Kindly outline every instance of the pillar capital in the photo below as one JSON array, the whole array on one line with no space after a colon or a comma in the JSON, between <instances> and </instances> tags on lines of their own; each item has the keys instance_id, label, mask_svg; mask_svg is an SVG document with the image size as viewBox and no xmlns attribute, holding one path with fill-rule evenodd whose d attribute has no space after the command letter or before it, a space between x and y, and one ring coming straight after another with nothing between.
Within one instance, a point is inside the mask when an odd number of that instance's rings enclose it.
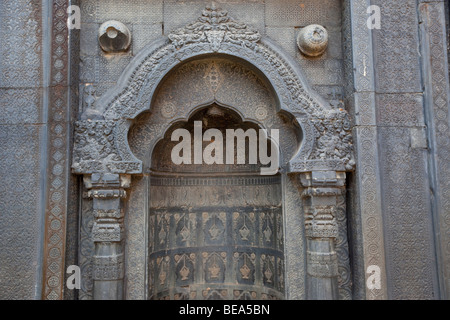
<instances>
[{"instance_id":1,"label":"pillar capital","mask_svg":"<svg viewBox=\"0 0 450 320\"><path fill-rule=\"evenodd\" d=\"M345 180L346 174L345 172L329 171L313 171L309 172L300 173L299 176L300 182L302 186L306 187L323 188L341 188L345 186Z\"/></svg>"},{"instance_id":2,"label":"pillar capital","mask_svg":"<svg viewBox=\"0 0 450 320\"><path fill-rule=\"evenodd\" d=\"M87 174L83 176L83 180L86 188L89 190L94 189L98 190L99 189L126 189L130 187L131 181L131 175L125 174L100 173L94 173L92 174Z\"/></svg>"}]
</instances>

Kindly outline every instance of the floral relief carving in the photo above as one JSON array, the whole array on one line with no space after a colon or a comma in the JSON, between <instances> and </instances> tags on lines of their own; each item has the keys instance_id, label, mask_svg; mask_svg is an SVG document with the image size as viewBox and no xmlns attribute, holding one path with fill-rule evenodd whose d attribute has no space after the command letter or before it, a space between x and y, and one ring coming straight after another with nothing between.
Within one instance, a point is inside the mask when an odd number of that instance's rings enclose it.
<instances>
[{"instance_id":1,"label":"floral relief carving","mask_svg":"<svg viewBox=\"0 0 450 320\"><path fill-rule=\"evenodd\" d=\"M202 16L197 21L175 31L168 36L177 49L187 44L200 42L209 43L211 46L213 51L217 52L222 42L229 42L238 45L253 47L255 43L259 41L261 37L258 31L250 29L246 24L234 21L233 19L229 17L227 11L217 9L214 4L203 9Z\"/></svg>"},{"instance_id":2,"label":"floral relief carving","mask_svg":"<svg viewBox=\"0 0 450 320\"><path fill-rule=\"evenodd\" d=\"M347 114L344 109L329 105L312 92L301 78L298 67L287 61L269 40L263 40L259 33L242 23L236 22L228 16L227 12L213 6L205 9L201 17L197 21L169 34L168 41L157 43L144 58L131 64L129 68L134 68L133 72L128 71L123 76L112 99L107 95L101 97L91 109L95 109L94 113L101 113L105 119L132 119L149 108L154 88L170 70L182 61L201 54L218 52L235 56L251 62L270 77L281 100L281 108L294 115L304 131L302 148L291 162L290 171L306 171L314 169L317 163L332 170L351 171L354 167L352 138ZM75 152L74 171L78 173L94 172L106 166L107 170L124 170L130 173L134 170L140 172L139 164L118 166L98 165L105 160L105 157L91 163L93 167L79 165L86 157L94 159L102 154L96 154L96 148L91 147L91 155L87 155L89 147L84 148L76 145ZM213 65L209 70L208 87L214 92L221 81ZM174 113L173 106L169 104L160 112L167 118ZM129 124L123 123L117 130L124 137ZM258 108L256 116L262 120L265 116L265 109ZM84 114L83 119L87 120L92 110L88 109ZM131 158L129 150L119 150L125 156ZM90 140L95 146L96 140ZM108 158L106 162L113 160Z\"/></svg>"}]
</instances>

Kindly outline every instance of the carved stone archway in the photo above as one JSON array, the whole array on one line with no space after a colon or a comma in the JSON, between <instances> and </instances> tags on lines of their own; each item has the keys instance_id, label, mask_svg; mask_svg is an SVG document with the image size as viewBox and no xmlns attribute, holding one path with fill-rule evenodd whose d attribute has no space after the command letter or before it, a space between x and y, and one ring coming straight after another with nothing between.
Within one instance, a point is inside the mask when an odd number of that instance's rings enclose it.
<instances>
[{"instance_id":1,"label":"carved stone archway","mask_svg":"<svg viewBox=\"0 0 450 320\"><path fill-rule=\"evenodd\" d=\"M88 196L93 199L93 211L95 220L92 230L92 240L95 244L95 251L92 261L95 299L122 299L125 270L123 243L125 233L123 219L130 212L124 212L127 207L127 189L131 187L131 176L143 174L143 162L136 157L131 150L128 139L129 130L139 115L152 110L155 94L160 84L170 71L184 62L200 57L216 55L236 58L249 64L269 83L276 95L277 112L287 115L298 123L302 132L301 145L286 167L286 175L299 181L302 186L303 212L307 242L306 254L307 266L306 285L309 289L306 298L337 299L337 259L333 241L337 237L336 206L336 197L345 190L345 172L354 169L351 129L347 114L344 110L333 107L312 91L307 84L297 63L272 41L247 26L228 17L226 12L213 7L204 9L202 16L195 22L174 32L150 45L137 55L119 79L118 84L99 99L92 108L86 110L76 124L73 163L73 173L84 175L85 185L89 189ZM287 208L286 216L297 214L295 208ZM291 294L288 298L302 297L302 294Z\"/></svg>"}]
</instances>

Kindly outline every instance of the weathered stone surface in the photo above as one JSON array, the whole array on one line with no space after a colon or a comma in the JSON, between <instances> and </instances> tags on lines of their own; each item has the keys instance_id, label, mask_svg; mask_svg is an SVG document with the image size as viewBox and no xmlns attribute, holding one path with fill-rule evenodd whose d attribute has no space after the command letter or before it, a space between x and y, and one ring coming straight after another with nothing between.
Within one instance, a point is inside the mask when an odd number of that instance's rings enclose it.
<instances>
[{"instance_id":1,"label":"weathered stone surface","mask_svg":"<svg viewBox=\"0 0 450 320\"><path fill-rule=\"evenodd\" d=\"M100 48L98 44L98 32L100 25L99 23L83 23L83 28L80 29L80 56L97 56L100 52Z\"/></svg>"},{"instance_id":2,"label":"weathered stone surface","mask_svg":"<svg viewBox=\"0 0 450 320\"><path fill-rule=\"evenodd\" d=\"M143 86L143 82L149 82L156 86L157 80L163 74L167 73L170 65L166 63L161 64L166 69L154 69L149 66L168 60L173 67L176 62L174 55L179 59L189 59L193 53L189 48L195 46L202 52L218 52L245 58L260 60L263 56L274 55L278 48L270 49L272 45L269 39L263 41L258 32L245 24L239 23L228 17L226 12L216 8L207 7L197 21L175 31L169 35L170 43L164 43L161 39L161 46L156 48L150 47L146 48L149 52L147 56L142 54L134 61L135 69L133 73L128 72L129 79L122 77L121 82L116 89L123 92L111 99L110 95L106 95L97 101L97 105L83 115L83 118L89 120L88 112L95 112L104 113L104 117L111 119L116 119L133 117L149 108L149 101L144 103L137 103L133 97L138 91L143 90L139 95L149 100L153 89L148 86ZM275 62L268 60L269 65L258 67L267 73L276 67L281 78L278 82L287 88L282 91L275 86L275 90L283 93L287 89L297 104L291 112L309 112L315 119L310 123L301 123L303 131L317 130L321 133L313 138L312 132L305 133L306 142L302 148L313 148L315 153L310 153L311 159L307 159L306 155L309 151L301 150L297 156L303 155L303 159L294 159L290 170L306 170L310 163L315 168L324 167L323 159L327 158L334 163L330 165L337 170L350 170L354 164L351 153L350 129L346 112L341 108L328 105L312 92L308 94L302 88L307 86L294 74L289 76L286 72L290 68L300 75L300 70L296 67L282 66L290 60ZM120 161L127 159L127 164L119 170L136 170L136 166L128 167L130 161L136 161L133 156L123 149L119 148L119 153L125 152ZM335 151L328 144L326 136L336 131L343 133L336 136L335 143L339 144ZM78 173L82 170L97 170L85 163L80 166L77 161L74 165ZM285 97L280 109L289 108L290 102ZM113 132L123 132L128 129L123 127ZM297 78L297 86L293 86L291 81ZM221 20L214 20L217 14L222 16ZM223 28L224 31L215 32L215 28ZM303 122L307 119L297 118L297 121ZM123 141L123 137L119 137L116 141ZM156 80L144 80L149 77ZM334 122L333 128L328 123ZM321 118L326 115L327 121ZM279 60L284 55L280 53ZM296 94L300 89L301 95ZM311 128L312 123L315 129Z\"/></svg>"},{"instance_id":3,"label":"weathered stone surface","mask_svg":"<svg viewBox=\"0 0 450 320\"><path fill-rule=\"evenodd\" d=\"M323 26L315 24L311 24L301 29L297 37L297 45L300 51L304 54L309 57L316 57L322 55L326 50L328 46L328 38L329 38L327 30Z\"/></svg>"},{"instance_id":4,"label":"weathered stone surface","mask_svg":"<svg viewBox=\"0 0 450 320\"><path fill-rule=\"evenodd\" d=\"M54 3L42 2L43 12L47 12L51 19L43 19L52 25L46 27L53 32L46 37L44 49L47 50L44 55L50 65L45 69L48 73L45 78L48 79L48 105L44 105L48 115L46 122L48 131L45 142L46 151L45 156L46 165L45 192L45 232L43 240L42 289L42 299L51 300L64 299L64 294L66 274L66 263L75 262L74 242L75 235L72 230L77 224L72 218L68 219L69 212L76 212L78 207L76 204L78 196L75 192L78 188L72 184L74 181L70 174L69 165L70 161L67 157L67 151L71 149L73 138L72 134L73 130L72 123L76 116L78 101L78 81L73 80L78 76L77 65L71 61L79 61L79 32L75 30L70 31L67 26L68 15L67 10L69 1L55 1ZM76 6L79 1L74 1L69 3Z\"/></svg>"},{"instance_id":5,"label":"weathered stone surface","mask_svg":"<svg viewBox=\"0 0 450 320\"><path fill-rule=\"evenodd\" d=\"M408 0L400 2L394 2L383 0L377 0L371 3L382 7L381 14L382 28L373 30L374 52L374 59L377 71L376 74L376 87L378 92L388 93L399 92L421 92L421 84L420 67L418 51L419 51L419 44L417 6L415 0Z\"/></svg>"},{"instance_id":6,"label":"weathered stone surface","mask_svg":"<svg viewBox=\"0 0 450 320\"><path fill-rule=\"evenodd\" d=\"M382 200L386 239L386 258L389 299L436 299L438 290L435 260L433 258L435 251L432 230L432 215L430 205L430 195L427 191L429 182L426 166L426 154L424 149L412 149L410 142L410 130L406 128L394 128L384 127L379 129L381 171L383 200Z\"/></svg>"},{"instance_id":7,"label":"weathered stone surface","mask_svg":"<svg viewBox=\"0 0 450 320\"><path fill-rule=\"evenodd\" d=\"M42 265L43 229L45 201L45 187L42 182L45 177L46 162L45 157L45 138L46 126L42 124L44 111L43 104L45 91L41 89L43 85L43 43L42 8L40 2L20 0L12 2L4 1L0 3L0 80L0 142L1 146L0 157L0 174L2 178L0 208L1 213L0 224L0 299L37 299L41 298L42 278ZM52 283L58 285L57 277Z\"/></svg>"},{"instance_id":8,"label":"weathered stone surface","mask_svg":"<svg viewBox=\"0 0 450 320\"><path fill-rule=\"evenodd\" d=\"M112 53L125 52L129 49L132 39L131 33L129 28L121 22L114 20L108 20L101 25L99 29L98 36L98 40L101 47L104 52L108 53Z\"/></svg>"},{"instance_id":9,"label":"weathered stone surface","mask_svg":"<svg viewBox=\"0 0 450 320\"><path fill-rule=\"evenodd\" d=\"M377 121L379 126L420 126L424 125L423 106L423 98L422 94L379 94L376 96L377 114Z\"/></svg>"},{"instance_id":10,"label":"weathered stone surface","mask_svg":"<svg viewBox=\"0 0 450 320\"><path fill-rule=\"evenodd\" d=\"M199 17L206 4L211 6L211 2L207 1L164 1L164 29L166 35L178 28L183 27L187 24L192 22L194 17ZM229 16L239 21L244 21L250 26L264 32L265 22L264 16L265 12L265 7L263 1L239 1L234 3L223 2L221 3L218 2L216 6L229 12Z\"/></svg>"},{"instance_id":11,"label":"weathered stone surface","mask_svg":"<svg viewBox=\"0 0 450 320\"><path fill-rule=\"evenodd\" d=\"M450 146L449 135L449 120L450 111L449 94L450 90L447 69L450 71L448 67L448 46L449 40L445 35L445 15L447 19L447 34L450 35L450 29L448 25L448 3L436 2L436 3L419 5L420 16L423 21L421 26L422 60L425 90L425 99L428 136L428 146L430 150L430 159L429 167L431 179L431 186L434 191L435 200L432 204L435 221L435 229L439 235L436 239L438 267L441 293L441 297L446 299L450 298L450 249L449 245L450 209L450 188L448 183L450 174L450 170L448 162Z\"/></svg>"},{"instance_id":12,"label":"weathered stone surface","mask_svg":"<svg viewBox=\"0 0 450 320\"><path fill-rule=\"evenodd\" d=\"M41 3L34 1L21 0L12 2L4 1L0 2L0 39L2 39L2 45L0 48L0 55L2 58L0 61L0 87L39 87L43 83L41 63L42 46Z\"/></svg>"},{"instance_id":13,"label":"weathered stone surface","mask_svg":"<svg viewBox=\"0 0 450 320\"><path fill-rule=\"evenodd\" d=\"M266 2L266 25L272 27L284 27L288 26L293 27L303 27L312 24L318 24L326 26L339 26L341 21L340 18L341 5L339 1L331 0L322 1L308 0L304 1L288 0L271 0Z\"/></svg>"},{"instance_id":14,"label":"weathered stone surface","mask_svg":"<svg viewBox=\"0 0 450 320\"><path fill-rule=\"evenodd\" d=\"M296 39L296 32L295 28L287 27L266 27L266 35L271 38L282 47L288 53L293 57L297 56L298 49L295 41Z\"/></svg>"},{"instance_id":15,"label":"weathered stone surface","mask_svg":"<svg viewBox=\"0 0 450 320\"><path fill-rule=\"evenodd\" d=\"M42 204L43 198L41 192L43 175L40 167L46 165L41 162L41 140L45 127L41 126L26 126L19 124L17 125L0 125L0 141L2 148L0 154L0 172L3 182L0 186L2 197L0 203L0 242L1 246L0 251L0 298L5 299L34 299L40 297L40 292L35 291L40 282L41 265L42 221ZM53 254L58 255L62 252L55 249Z\"/></svg>"},{"instance_id":16,"label":"weathered stone surface","mask_svg":"<svg viewBox=\"0 0 450 320\"><path fill-rule=\"evenodd\" d=\"M157 24L133 24L133 40L132 45L134 54L138 53L147 45L148 45L163 35L163 26L161 22Z\"/></svg>"},{"instance_id":17,"label":"weathered stone surface","mask_svg":"<svg viewBox=\"0 0 450 320\"><path fill-rule=\"evenodd\" d=\"M228 10L228 14L210 7L211 1L142 0L120 1L115 0L45 1L18 0L0 2L0 176L5 179L0 187L3 197L0 201L0 298L89 299L96 297L138 299L148 299L150 284L155 297L190 298L271 298L304 299L311 296L350 299L432 299L449 297L449 159L448 42L448 5L445 1L325 0L218 0L216 6ZM188 121L195 110L215 102L236 111L242 118L267 128L281 128L282 165L278 191L281 200L272 234L264 227L264 210L245 210L248 201L256 209L271 198L272 189L254 182L255 186L234 185L217 193L225 208L239 208L223 215L196 201L215 188L163 185L172 178L151 177L152 148L175 122ZM299 197L306 187L300 184L297 173L316 171L347 171L347 192L331 199L329 191ZM104 53L98 44L99 25L114 18L129 27L133 40L127 53ZM298 51L295 39L302 28L311 24L322 24L329 34L329 47L320 57L311 58ZM106 173L135 173L120 205L115 195L124 196L117 183L94 179ZM67 265L79 264L82 271L82 290L64 290ZM81 5L82 30L67 31L67 5ZM368 6L381 6L381 30L367 29ZM70 172L73 142L75 172L93 174L93 180L78 194L78 177ZM221 231L229 231L217 248L207 247ZM251 285L252 289L221 286L224 280ZM216 219L225 222L223 230L210 224ZM269 249L262 244L272 236L277 238ZM211 179L189 178L183 181L202 183ZM197 231L197 239L187 237L196 228L212 232ZM178 290L168 292L162 287L169 283ZM166 212L164 205L170 199L174 208ZM318 183L334 183L324 175ZM325 241L318 243L306 239L315 236ZM374 269L381 273L374 283ZM77 197L83 193L86 197L79 203ZM184 290L188 281L194 290ZM170 171L185 172L169 165ZM212 284L209 291L200 286Z\"/></svg>"},{"instance_id":18,"label":"weathered stone surface","mask_svg":"<svg viewBox=\"0 0 450 320\"><path fill-rule=\"evenodd\" d=\"M117 20L127 24L157 24L163 22L163 1L161 0L148 1L144 0L134 0L130 3L127 1L103 0L101 1L95 1L96 9L96 14L95 16L96 20L104 22L110 20Z\"/></svg>"},{"instance_id":19,"label":"weathered stone surface","mask_svg":"<svg viewBox=\"0 0 450 320\"><path fill-rule=\"evenodd\" d=\"M42 110L41 108L44 91L39 88L0 88L0 125L11 124L30 124L42 122Z\"/></svg>"}]
</instances>

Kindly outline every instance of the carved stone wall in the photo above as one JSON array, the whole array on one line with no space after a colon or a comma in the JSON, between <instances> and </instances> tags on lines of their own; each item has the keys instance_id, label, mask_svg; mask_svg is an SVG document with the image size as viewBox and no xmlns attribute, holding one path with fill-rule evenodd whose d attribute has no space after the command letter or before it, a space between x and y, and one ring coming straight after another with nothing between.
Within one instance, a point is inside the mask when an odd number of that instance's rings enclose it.
<instances>
[{"instance_id":1,"label":"carved stone wall","mask_svg":"<svg viewBox=\"0 0 450 320\"><path fill-rule=\"evenodd\" d=\"M425 89L424 96L425 116L427 120L427 136L429 140L430 157L429 158L430 184L433 190L433 197L432 208L434 215L435 240L437 249L439 286L441 297L446 299L450 298L450 274L449 270L450 256L449 238L450 194L448 182L450 171L448 163L448 158L450 146L449 141L449 114L450 110L449 95L449 80L447 70L449 65L446 50L449 44L446 40L445 20L444 16L448 16L448 0L446 8L442 0L432 3L421 1L419 8L420 18L423 22L420 28L422 60L422 71Z\"/></svg>"},{"instance_id":2,"label":"carved stone wall","mask_svg":"<svg viewBox=\"0 0 450 320\"><path fill-rule=\"evenodd\" d=\"M190 62L175 69L160 86L154 100L153 112L141 115L130 131L129 138L131 150L138 158L143 159L145 172L150 172L152 149L156 158L161 152L154 149L156 142L164 136L167 126L162 124L166 121L174 122L176 107L178 117L184 114L183 118L192 113L191 106L203 106L216 99L223 105L229 106L240 113L244 119L254 119L264 124L265 129L278 128L282 137L280 141L284 163L291 158L298 146L299 135L289 124L289 119L275 115L276 104L272 91L264 80L247 66L235 61L222 58L208 58ZM127 281L126 296L131 299L141 299L152 296L145 285L145 269L149 266L142 253L149 250L151 243L148 239L150 231L142 227L142 223L148 224L149 212L145 210L147 202L158 203L158 199L151 199L149 189L152 184L147 176L138 180L131 191L130 207L129 212L134 211L127 218L127 228L133 236L127 244L127 273L132 280ZM286 237L286 249L289 253L288 265L291 270L287 281L291 282L287 294L300 299L305 293L303 251L302 244L296 240L302 235L302 221L298 201L295 196L298 192L296 187L290 183L286 188L291 195L285 195L284 203L289 209L290 214L284 217L292 227ZM270 295L261 296L261 291L253 291L257 298L269 298ZM226 298L237 298L232 291L227 290ZM82 261L89 261L91 253L82 257ZM210 168L200 167L202 173L210 172ZM197 298L203 299L202 292L198 292ZM238 204L238 200L233 198L230 203ZM232 260L233 254L229 252L227 257ZM158 281L153 276L147 281ZM86 242L89 242L89 233L86 234ZM193 188L194 194L198 194L199 190ZM245 97L237 92L246 92ZM284 177L289 181L294 179ZM284 295L274 295L279 298ZM256 298L249 293L251 298ZM279 177L278 183L282 183ZM179 210L187 204L186 202Z\"/></svg>"},{"instance_id":3,"label":"carved stone wall","mask_svg":"<svg viewBox=\"0 0 450 320\"><path fill-rule=\"evenodd\" d=\"M436 231L436 206L440 201L441 195L433 185L437 176L433 172L435 164L429 162L430 155L434 154L434 141L437 133L426 133L426 128L434 127L434 118L428 114L433 102L425 101L431 86L429 82L431 69L428 61L435 61L431 49L436 53L443 51L436 40L429 48L428 37L437 39L440 32L435 28L420 32L417 27L424 17L418 14L418 5L416 1L393 2L385 1L345 1L345 19L344 27L345 49L351 59L345 63L348 82L346 94L355 125L354 134L356 145L357 170L352 183L354 187L351 197L354 206L350 211L352 243L363 242L364 246L353 246L355 297L371 299L435 299L443 296L442 280L438 281L439 266L432 257L441 254L435 247L434 235ZM381 29L367 29L367 9L370 4L379 6L381 10ZM377 265L381 273L379 287L367 286L368 268ZM443 1L431 2L421 0L423 9L443 5ZM444 109L448 109L448 97L441 103ZM444 21L434 11L436 21ZM412 252L410 246L418 248Z\"/></svg>"},{"instance_id":4,"label":"carved stone wall","mask_svg":"<svg viewBox=\"0 0 450 320\"><path fill-rule=\"evenodd\" d=\"M377 122L378 126L381 185L383 199L382 203L385 227L387 279L388 285L388 296L392 299L437 298L437 282L436 265L433 261L434 249L432 226L432 211L430 205L429 187L426 146L416 140L424 139L423 108L423 102L420 94L422 90L420 63L418 52L419 44L417 1L390 2L386 1L374 1L376 5L383 6L382 16L384 27L373 32L374 39L375 83L377 94ZM398 43L402 44L402 54L398 55L390 54L394 48L398 47ZM403 116L389 116L395 104L395 111ZM401 11L402 15L394 14ZM379 115L386 114L386 118ZM408 247L417 249L412 251ZM418 132L418 137L413 133ZM384 120L389 117L389 121Z\"/></svg>"},{"instance_id":5,"label":"carved stone wall","mask_svg":"<svg viewBox=\"0 0 450 320\"><path fill-rule=\"evenodd\" d=\"M187 121L190 114L199 108L214 102L238 112L242 118L260 123L265 128L279 128L281 132L282 171L311 170L315 168L334 170L346 170L352 168L350 129L346 114L339 104L328 104L309 90L299 74L297 67L283 67L286 63L292 64L293 60L272 48L276 44L260 42L262 36L249 26L233 20L225 12L215 8L207 8L201 12L201 16L197 21L169 34L170 43L161 40L146 48L135 60L131 68L122 75L116 88L111 91L119 94L112 99L108 93L87 108L77 126L74 168L78 173L102 170L138 173L143 169L145 174L151 166L149 162L156 141L162 138L167 127L177 121ZM286 296L291 299L305 298L305 285L304 248L301 240L303 225L299 208L299 189L296 176L282 176L282 187L285 194L283 207L286 230ZM147 212L141 208L145 207L147 191L133 187L132 191L138 198L134 198L133 208L139 211L142 216L127 220L127 229L132 231L133 237L146 241L148 231L137 225L137 221L145 221ZM132 261L130 271L140 272L143 279L146 261L138 256L151 245L134 240L127 244L126 259ZM342 298L350 298L348 276L350 272L344 235L339 240L339 245ZM126 295L130 297L146 298L145 279L136 283L130 283ZM151 103L151 113L144 113L135 122L128 136L131 154L125 155L127 143L124 139L131 122L125 119L134 117L148 108ZM301 117L302 112L313 115L310 121ZM217 33L209 30L220 26L224 31ZM224 18L218 22L211 18L216 14ZM142 188L148 178L144 177L138 184ZM209 54L209 59L197 58L201 54ZM340 216L341 224L346 226L345 217ZM96 153L91 153L93 144L97 144ZM154 87L145 87L143 83L152 83ZM94 139L86 140L88 131ZM291 131L295 126L300 134ZM155 87L162 78L164 83ZM274 67L281 78L275 76ZM278 109L287 111L275 114ZM169 77L167 71L174 68Z\"/></svg>"},{"instance_id":6,"label":"carved stone wall","mask_svg":"<svg viewBox=\"0 0 450 320\"><path fill-rule=\"evenodd\" d=\"M203 297L242 297L304 299L311 293L306 283L338 283L339 299L440 299L450 297L449 204L449 110L448 1L440 0L268 0L216 1L228 13L211 6L210 1L138 0L65 0L43 1L0 1L0 176L3 180L0 189L0 299L93 299L95 283L107 279L115 281L117 297L144 299L165 294L149 286L149 280L160 284L165 258L152 248L158 219L169 215L174 231L186 215L205 226L212 216L221 218L221 211L204 214L196 211L160 212L152 201L152 157L155 145L173 124L188 120L193 113L214 102L235 112L244 120L268 129L281 128L282 166L276 185L281 199L275 210L284 227L283 247L273 249L274 266L278 266L284 252L284 268L275 267L278 284L265 291L220 288L212 293L196 292ZM191 263L220 277L221 261L237 276L247 274L244 265L258 267L261 282L265 276L264 263L271 254L219 250L184 252L174 245L170 261L175 267ZM129 51L108 54L98 46L97 30L106 20L118 20L128 27L133 38ZM329 47L322 56L313 58L302 55L295 43L301 28L311 24L322 24L329 34ZM330 221L326 252L304 230L320 211ZM67 265L80 265L82 274L82 290L66 290ZM67 29L68 5L81 6L81 31ZM369 5L381 7L381 30L367 28ZM223 219L232 229L252 214L242 207ZM113 222L115 244L102 243L102 223ZM119 255L102 256L94 251L101 246L119 250ZM381 271L378 286L368 283L373 265ZM334 192L314 193L312 189L326 185ZM261 208L252 218L260 222L265 213ZM160 185L175 194L184 188ZM113 206L102 217L98 206ZM172 291L171 299L185 297ZM80 174L84 174L86 185L81 186ZM321 207L320 201L327 201L327 208Z\"/></svg>"},{"instance_id":7,"label":"carved stone wall","mask_svg":"<svg viewBox=\"0 0 450 320\"><path fill-rule=\"evenodd\" d=\"M220 177L208 178L207 173L202 173L202 177L194 178L152 177L150 183L149 236L150 253L149 260L149 299L243 299L247 300L262 299L284 299L284 257L283 214L281 206L281 177L269 177L253 176L243 177Z\"/></svg>"},{"instance_id":8,"label":"carved stone wall","mask_svg":"<svg viewBox=\"0 0 450 320\"><path fill-rule=\"evenodd\" d=\"M167 35L174 30L192 22L194 18L199 16L206 5L210 5L212 1L165 1L161 0L145 1L136 0L127 2L123 4L117 1L81 0L82 19L83 27L81 31L81 74L80 78L81 90L88 84L94 84L96 88L95 94L99 97L115 84L120 75L132 58L138 54L144 47L163 35ZM342 5L340 0L287 0L279 1L245 0L229 3L218 1L218 5L229 11L230 16L255 28L262 34L271 38L281 46L301 65L313 88L326 99L339 104L343 97L343 87L345 82L343 76L343 56L341 36ZM132 32L132 48L125 53L113 55L105 54L97 44L96 40L98 29L102 23L109 20L119 20L128 26ZM296 38L300 28L314 23L325 25L330 35L329 48L325 54L315 59L308 59L300 53L296 45Z\"/></svg>"},{"instance_id":9,"label":"carved stone wall","mask_svg":"<svg viewBox=\"0 0 450 320\"><path fill-rule=\"evenodd\" d=\"M45 126L35 125L43 120L41 105L43 93L41 86L43 82L43 71L40 67L43 60L42 54L43 46L42 8L40 2L30 1L21 1L9 2L1 1L0 6L0 39L2 43L0 69L1 102L0 137L2 148L0 155L0 174L4 181L1 187L2 196L0 202L0 259L2 267L0 269L0 298L5 299L32 299L40 297L40 293L34 285L41 282L41 258L40 253L42 249L43 193L35 186L40 186L44 177L40 169L45 166L45 161L42 157L42 137L46 134ZM27 46L21 45L27 38ZM23 112L16 112L18 107Z\"/></svg>"},{"instance_id":10,"label":"carved stone wall","mask_svg":"<svg viewBox=\"0 0 450 320\"><path fill-rule=\"evenodd\" d=\"M2 44L0 51L0 105L1 111L0 126L3 149L0 153L1 175L5 182L0 203L1 253L0 298L31 299L62 299L64 295L65 263L75 264L77 223L77 178L70 175L70 160L66 157L71 153L72 137L72 122L78 103L76 96L78 85L77 64L73 64L70 59L76 59L79 50L77 32L70 33L66 25L67 15L66 11L69 4L77 1L1 1L0 6L0 36ZM66 239L67 212L72 210L70 239ZM67 297L74 296L69 292Z\"/></svg>"}]
</instances>

